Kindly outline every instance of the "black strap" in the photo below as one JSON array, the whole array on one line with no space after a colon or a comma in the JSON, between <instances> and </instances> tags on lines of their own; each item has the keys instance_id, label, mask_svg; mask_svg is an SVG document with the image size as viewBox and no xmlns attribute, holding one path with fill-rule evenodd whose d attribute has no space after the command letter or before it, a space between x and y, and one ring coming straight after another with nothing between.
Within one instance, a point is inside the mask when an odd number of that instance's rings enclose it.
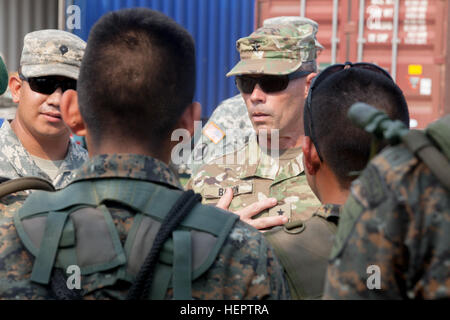
<instances>
[{"instance_id":1,"label":"black strap","mask_svg":"<svg viewBox=\"0 0 450 320\"><path fill-rule=\"evenodd\" d=\"M149 296L150 289L152 285L155 267L158 261L159 255L164 243L168 240L172 233L194 207L196 205L201 201L201 197L199 194L195 194L192 190L190 190L183 193L165 217L157 234L151 249L139 271L135 281L129 291L126 299L136 300L145 299Z\"/></svg>"},{"instance_id":2,"label":"black strap","mask_svg":"<svg viewBox=\"0 0 450 320\"><path fill-rule=\"evenodd\" d=\"M26 190L32 189L50 191L55 191L54 187L51 183L44 179L37 177L23 177L1 182L0 187L0 198L13 193Z\"/></svg>"}]
</instances>

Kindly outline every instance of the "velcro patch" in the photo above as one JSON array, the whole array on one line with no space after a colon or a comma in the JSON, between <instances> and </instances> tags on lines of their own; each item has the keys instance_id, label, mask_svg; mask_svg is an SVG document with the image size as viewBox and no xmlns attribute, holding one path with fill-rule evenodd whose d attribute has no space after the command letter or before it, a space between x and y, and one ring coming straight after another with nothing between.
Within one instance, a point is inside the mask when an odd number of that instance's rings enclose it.
<instances>
[{"instance_id":1,"label":"velcro patch","mask_svg":"<svg viewBox=\"0 0 450 320\"><path fill-rule=\"evenodd\" d=\"M211 122L207 124L203 130L203 134L206 136L215 144L219 143L225 136L225 133L220 128L220 127L213 122Z\"/></svg>"},{"instance_id":2,"label":"velcro patch","mask_svg":"<svg viewBox=\"0 0 450 320\"><path fill-rule=\"evenodd\" d=\"M207 186L203 188L202 192L202 196L206 199L213 199L222 197L225 193L227 188L231 188L234 196L242 194L252 193L253 191L253 183L242 183L240 184L226 187L218 186Z\"/></svg>"},{"instance_id":3,"label":"velcro patch","mask_svg":"<svg viewBox=\"0 0 450 320\"><path fill-rule=\"evenodd\" d=\"M291 217L291 204L289 203L284 203L286 204L278 205L276 206L271 208L269 211L269 216L279 216L283 215L287 217L289 220Z\"/></svg>"}]
</instances>

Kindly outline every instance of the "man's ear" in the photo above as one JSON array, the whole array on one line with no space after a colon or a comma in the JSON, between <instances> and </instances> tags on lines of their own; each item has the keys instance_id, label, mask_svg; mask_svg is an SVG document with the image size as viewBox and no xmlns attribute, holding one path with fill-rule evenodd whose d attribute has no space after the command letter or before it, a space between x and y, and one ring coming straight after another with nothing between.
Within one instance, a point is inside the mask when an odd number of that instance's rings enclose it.
<instances>
[{"instance_id":1,"label":"man's ear","mask_svg":"<svg viewBox=\"0 0 450 320\"><path fill-rule=\"evenodd\" d=\"M192 137L194 133L195 126L194 125L194 121L200 121L201 119L201 104L198 102L193 102L188 106L179 120L177 124L177 128L180 128L188 130L191 136Z\"/></svg>"},{"instance_id":2,"label":"man's ear","mask_svg":"<svg viewBox=\"0 0 450 320\"><path fill-rule=\"evenodd\" d=\"M15 103L19 103L20 99L20 94L22 87L23 84L17 73L16 73L12 75L9 80L9 86L13 102Z\"/></svg>"},{"instance_id":3,"label":"man's ear","mask_svg":"<svg viewBox=\"0 0 450 320\"><path fill-rule=\"evenodd\" d=\"M63 120L73 133L79 136L86 136L86 128L79 109L77 92L74 90L68 90L64 92L64 93L61 99L60 106L60 110Z\"/></svg>"},{"instance_id":4,"label":"man's ear","mask_svg":"<svg viewBox=\"0 0 450 320\"><path fill-rule=\"evenodd\" d=\"M306 77L306 82L304 95L305 99L307 98L310 86L311 86L312 80L319 74L315 72L314 72L310 74Z\"/></svg>"},{"instance_id":5,"label":"man's ear","mask_svg":"<svg viewBox=\"0 0 450 320\"><path fill-rule=\"evenodd\" d=\"M309 136L305 136L303 139L302 146L303 155L304 159L305 170L307 170L308 174L311 175L316 175L318 170L320 169L321 163L321 162L314 144Z\"/></svg>"}]
</instances>

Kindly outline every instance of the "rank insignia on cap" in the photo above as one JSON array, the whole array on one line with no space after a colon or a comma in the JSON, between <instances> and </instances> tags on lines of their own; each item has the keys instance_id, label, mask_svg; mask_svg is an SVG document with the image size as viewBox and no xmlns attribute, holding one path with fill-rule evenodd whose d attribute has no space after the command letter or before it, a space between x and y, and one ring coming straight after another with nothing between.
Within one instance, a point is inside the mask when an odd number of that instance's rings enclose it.
<instances>
[{"instance_id":1,"label":"rank insignia on cap","mask_svg":"<svg viewBox=\"0 0 450 320\"><path fill-rule=\"evenodd\" d=\"M67 46L63 45L61 45L59 49L62 54L63 55L68 52L68 50Z\"/></svg>"}]
</instances>

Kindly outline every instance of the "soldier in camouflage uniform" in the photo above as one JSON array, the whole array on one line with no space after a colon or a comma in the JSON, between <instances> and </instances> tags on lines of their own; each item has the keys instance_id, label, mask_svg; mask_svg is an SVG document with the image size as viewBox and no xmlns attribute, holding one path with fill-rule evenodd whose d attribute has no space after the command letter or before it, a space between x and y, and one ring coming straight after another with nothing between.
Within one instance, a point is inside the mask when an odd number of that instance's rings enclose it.
<instances>
[{"instance_id":1,"label":"soldier in camouflage uniform","mask_svg":"<svg viewBox=\"0 0 450 320\"><path fill-rule=\"evenodd\" d=\"M62 188L72 179L72 171L80 166L87 158L87 151L69 140L70 132L61 117L59 109L63 91L71 88L75 89L81 62L84 53L85 43L82 39L68 32L57 30L42 30L27 34L24 39L24 45L20 63L19 75L13 75L9 83L13 101L19 105L13 122L4 121L0 129L0 176L11 179L27 176L34 176L43 178L53 183L56 188Z\"/></svg>"},{"instance_id":2,"label":"soldier in camouflage uniform","mask_svg":"<svg viewBox=\"0 0 450 320\"><path fill-rule=\"evenodd\" d=\"M329 256L338 225L340 208L345 202L350 191L350 184L356 178L352 173L364 168L371 150L371 136L360 128L354 127L347 117L347 111L351 105L358 101L365 101L374 104L378 109L387 110L391 117L408 123L408 111L406 102L401 91L389 76L379 75L372 70L377 70L375 65L363 64L370 70L355 68L344 69L342 65L332 65L317 76L309 91L304 116L304 124L305 136L302 147L303 151L303 161L308 182L323 205L314 213L313 217L303 222L295 221L273 229L264 234L274 248L284 267L286 276L290 285L292 297L298 299L317 299L322 296Z\"/></svg>"},{"instance_id":3,"label":"soldier in camouflage uniform","mask_svg":"<svg viewBox=\"0 0 450 320\"><path fill-rule=\"evenodd\" d=\"M202 134L195 145L188 165L192 174L196 174L201 165L206 164L215 159L223 155L233 152L242 148L248 142L251 135L254 135L254 130L246 108L245 102L240 94L225 100L216 108L205 125L202 130ZM277 17L264 20L264 26L284 24L290 24L300 28L304 25L311 25L315 36L318 30L318 25L315 21L303 17L294 16L290 17ZM323 49L323 46L316 40L316 49L319 53Z\"/></svg>"},{"instance_id":4,"label":"soldier in camouflage uniform","mask_svg":"<svg viewBox=\"0 0 450 320\"><path fill-rule=\"evenodd\" d=\"M274 217L274 224L281 224L289 220L308 219L320 204L308 186L303 167L301 145L303 134L302 117L304 101L309 83L315 75L316 65L316 50L315 35L317 30L310 24L305 24L299 27L288 25L273 25L258 29L248 37L237 40L237 48L241 55L241 60L226 76L236 75L237 84L245 101L254 127L259 136L254 135L244 147L237 151L221 157L202 167L190 180L188 187L203 195L204 203L217 204L227 188L233 188L234 197L228 209L237 211L259 201L275 197L278 205L263 211L256 217ZM248 88L239 87L240 79L250 84ZM265 146L267 139L262 138L266 132L269 142L270 149ZM271 146L271 143L280 141L279 148ZM279 138L269 138L279 130ZM264 82L261 89L259 79ZM284 82L284 87L277 86ZM270 82L266 88L266 81Z\"/></svg>"},{"instance_id":5,"label":"soldier in camouflage uniform","mask_svg":"<svg viewBox=\"0 0 450 320\"><path fill-rule=\"evenodd\" d=\"M372 160L352 186L350 195L342 210L341 220L331 254L331 258L328 268L324 298L329 299L450 299L450 127L450 115L429 125L425 131L427 139L420 141L421 146L414 152L414 146L423 134L409 136L407 140L403 138L404 143L386 148ZM425 161L434 149L436 153L432 156L433 160L430 166ZM439 164L436 154L440 153L443 161Z\"/></svg>"},{"instance_id":6,"label":"soldier in camouflage uniform","mask_svg":"<svg viewBox=\"0 0 450 320\"><path fill-rule=\"evenodd\" d=\"M48 285L58 287L57 270L65 270L70 265L78 265L81 269L81 296L88 299L122 299L130 296L130 283L136 290L136 278L140 279L143 265L147 266L147 254L180 211L170 208L186 194L168 165L173 144L170 140L172 129L180 127L193 132L194 121L200 117L200 106L192 102L195 88L195 50L193 39L186 30L161 13L147 9L135 8L108 13L98 21L91 31L80 73L78 92L68 91L64 97L61 111L75 134L87 137L88 149L91 157L76 173L75 179L65 188L54 193L38 191L32 193L21 208L14 207L3 210L0 225L0 298L16 299L52 298ZM270 246L258 231L242 222L235 215L213 207L200 204L196 199L190 212L174 230L170 229L168 241L164 242L154 270L153 285L136 298L172 299L288 299L290 295L281 267ZM122 126L110 126L120 122Z\"/></svg>"}]
</instances>

